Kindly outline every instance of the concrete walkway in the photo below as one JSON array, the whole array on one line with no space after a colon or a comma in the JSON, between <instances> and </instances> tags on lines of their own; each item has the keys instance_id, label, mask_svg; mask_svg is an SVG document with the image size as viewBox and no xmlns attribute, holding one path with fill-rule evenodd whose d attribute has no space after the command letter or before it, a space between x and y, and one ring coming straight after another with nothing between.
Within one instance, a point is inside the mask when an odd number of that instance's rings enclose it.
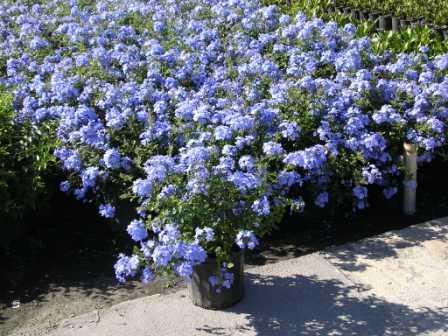
<instances>
[{"instance_id":1,"label":"concrete walkway","mask_svg":"<svg viewBox=\"0 0 448 336\"><path fill-rule=\"evenodd\" d=\"M97 311L64 321L48 335L55 336L138 336L261 335L266 336L311 335L448 335L448 217L332 249L323 252L251 269L246 272L246 297L240 304L224 311L208 311L191 305L186 289L165 296L157 295L123 303L102 311Z\"/></svg>"}]
</instances>

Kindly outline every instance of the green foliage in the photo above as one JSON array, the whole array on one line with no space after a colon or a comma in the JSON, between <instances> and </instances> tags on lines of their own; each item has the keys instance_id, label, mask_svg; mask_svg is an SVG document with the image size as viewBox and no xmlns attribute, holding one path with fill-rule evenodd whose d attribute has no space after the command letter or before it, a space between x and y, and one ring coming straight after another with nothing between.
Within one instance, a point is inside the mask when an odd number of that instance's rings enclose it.
<instances>
[{"instance_id":1,"label":"green foliage","mask_svg":"<svg viewBox=\"0 0 448 336\"><path fill-rule=\"evenodd\" d=\"M445 0L433 0L429 1L411 0L263 0L263 4L274 4L279 6L284 10L290 13L294 13L300 10L310 15L319 15L323 13L325 9L331 6L345 6L357 9L376 11L387 14L391 14L400 17L409 18L425 17L428 22L433 22L440 25L444 25L448 23L448 2Z\"/></svg>"},{"instance_id":2,"label":"green foliage","mask_svg":"<svg viewBox=\"0 0 448 336\"><path fill-rule=\"evenodd\" d=\"M285 12L292 15L300 11L301 11L308 15L313 16L320 16L324 13L324 9L333 5L333 0L261 0L266 5L271 5L273 4L278 6Z\"/></svg>"},{"instance_id":3,"label":"green foliage","mask_svg":"<svg viewBox=\"0 0 448 336\"><path fill-rule=\"evenodd\" d=\"M421 46L426 46L430 48L429 55L436 55L448 52L448 40L443 40L438 33L426 26L422 27L409 27L399 32L377 32L372 22L356 20L349 16L338 13L328 13L324 10L334 5L334 1L330 0L262 0L265 5L273 4L278 5L284 12L290 15L294 15L299 11L303 12L309 16L316 16L328 21L334 21L341 25L352 23L358 27L357 33L359 37L368 36L372 37L373 49L378 52L382 52L386 50L391 50L398 53L403 52L417 52ZM398 8L408 8L400 3L408 2L411 3L415 2L411 0L391 1L372 1L374 2L359 0L343 0L338 2L339 5L344 5L356 8L379 10L386 12L401 13L396 15L413 16L419 16L423 15L428 18L432 17L424 14L427 10L416 11L412 14L406 15L402 14L402 10L398 11ZM445 21L448 13L448 1L440 0L446 4L439 7L440 12L444 13ZM429 8L433 7L432 2L423 5L413 4L418 8L424 7ZM397 12L392 9L397 7Z\"/></svg>"},{"instance_id":4,"label":"green foliage","mask_svg":"<svg viewBox=\"0 0 448 336\"><path fill-rule=\"evenodd\" d=\"M372 10L395 15L401 17L419 17L424 16L426 19L438 24L443 25L447 23L448 11L448 2L445 0L433 0L429 1L413 0L335 0L337 6L347 6L359 9Z\"/></svg>"},{"instance_id":5,"label":"green foliage","mask_svg":"<svg viewBox=\"0 0 448 336\"><path fill-rule=\"evenodd\" d=\"M386 50L392 50L396 52L404 52L409 53L417 50L422 46L429 46L431 55L443 54L448 52L448 40L443 41L436 33L427 27L421 27L417 28L408 28L399 32L391 32L393 31L377 33L372 36L373 48L379 52Z\"/></svg>"},{"instance_id":6,"label":"green foliage","mask_svg":"<svg viewBox=\"0 0 448 336\"><path fill-rule=\"evenodd\" d=\"M18 223L30 211L38 209L45 191L44 175L54 162L53 151L56 144L52 134L52 125L48 124L37 127L28 123L19 123L15 121L15 112L12 105L12 95L0 87L0 205L0 221L3 225Z\"/></svg>"}]
</instances>

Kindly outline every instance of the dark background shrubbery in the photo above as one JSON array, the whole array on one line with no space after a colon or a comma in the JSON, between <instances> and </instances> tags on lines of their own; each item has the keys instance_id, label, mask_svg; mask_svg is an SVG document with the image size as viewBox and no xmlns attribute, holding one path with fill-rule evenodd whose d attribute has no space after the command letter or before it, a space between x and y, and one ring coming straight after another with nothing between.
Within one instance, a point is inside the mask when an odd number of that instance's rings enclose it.
<instances>
[{"instance_id":1,"label":"dark background shrubbery","mask_svg":"<svg viewBox=\"0 0 448 336\"><path fill-rule=\"evenodd\" d=\"M448 39L444 39L436 29L431 28L431 23L436 23L441 26L447 22L448 2L444 0L438 0L434 2L424 2L416 0L399 0L401 1L388 0L384 1L380 0L375 1L357 0L261 0L263 4L268 5L274 4L280 7L283 12L293 16L299 11L311 16L316 16L321 18L326 21L334 21L341 25L352 23L358 27L357 32L358 36L370 36L372 40L373 49L378 52L383 52L386 50L391 50L397 53L404 52L413 52L418 51L421 46L429 47L429 55L435 55L448 52ZM355 19L349 15L325 11L330 7L334 8L335 5L342 7L371 11L378 11L384 14L390 14L403 18L419 18L423 15L426 20L426 24L418 27L410 27L402 28L399 32L387 31L377 31L376 26L373 22L360 20ZM444 6L439 6L437 11L431 10L435 5L443 2Z\"/></svg>"},{"instance_id":2,"label":"dark background shrubbery","mask_svg":"<svg viewBox=\"0 0 448 336\"><path fill-rule=\"evenodd\" d=\"M43 125L39 129L28 122L21 123L14 120L16 116L12 104L12 95L4 89L0 87L0 223L0 245L7 246L12 239L20 237L27 229L23 220L28 216L47 210L50 205L47 198L56 190L48 186L57 179L58 172L52 152L56 144L51 134L51 125Z\"/></svg>"},{"instance_id":3,"label":"dark background shrubbery","mask_svg":"<svg viewBox=\"0 0 448 336\"><path fill-rule=\"evenodd\" d=\"M309 8L319 8L324 9L333 6L345 6L357 9L377 11L383 13L406 18L416 18L424 16L428 23L432 22L441 25L446 25L448 22L448 2L445 0L433 0L429 1L413 0L263 0L264 5L274 4L279 6L286 11L292 12Z\"/></svg>"}]
</instances>

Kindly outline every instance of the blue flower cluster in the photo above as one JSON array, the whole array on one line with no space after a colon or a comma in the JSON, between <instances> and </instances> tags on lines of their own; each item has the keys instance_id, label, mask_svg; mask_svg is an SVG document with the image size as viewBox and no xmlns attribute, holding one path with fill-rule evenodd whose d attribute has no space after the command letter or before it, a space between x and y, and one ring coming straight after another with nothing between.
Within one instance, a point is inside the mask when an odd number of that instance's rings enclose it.
<instances>
[{"instance_id":1,"label":"blue flower cluster","mask_svg":"<svg viewBox=\"0 0 448 336\"><path fill-rule=\"evenodd\" d=\"M127 197L138 203L138 217L131 221L126 231L140 245L141 255L120 256L114 269L120 282L139 273L144 281L151 281L157 272L170 270L188 279L196 265L204 261L210 252L229 262L229 245L252 249L258 244L257 235L263 235L285 207L302 212L308 202L318 207L340 200L340 194L349 197L355 210L368 206L368 185L381 186L386 199L395 195L402 175L399 153L403 142L415 143L426 162L445 144L448 113L448 55L441 55L430 60L425 51L415 54L374 54L369 38L356 38L354 25L343 26L298 14L294 17L284 15L274 6L264 7L256 0L100 0L89 6L75 0L51 0L32 5L27 1L19 0L11 4L0 4L0 58L5 61L6 71L0 78L0 83L14 90L14 105L21 120L29 120L37 126L52 125L61 145L54 153L70 178L59 186L79 199L94 198L100 203L99 213L106 218L114 218L119 200ZM226 274L224 280L228 286L231 277Z\"/></svg>"}]
</instances>

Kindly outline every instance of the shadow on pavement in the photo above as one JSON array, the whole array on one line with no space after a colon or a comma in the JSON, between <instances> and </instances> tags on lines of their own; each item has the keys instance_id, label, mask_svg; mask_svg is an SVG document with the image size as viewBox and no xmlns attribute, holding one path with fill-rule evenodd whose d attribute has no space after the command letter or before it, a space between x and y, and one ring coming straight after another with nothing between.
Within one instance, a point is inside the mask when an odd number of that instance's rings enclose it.
<instances>
[{"instance_id":1,"label":"shadow on pavement","mask_svg":"<svg viewBox=\"0 0 448 336\"><path fill-rule=\"evenodd\" d=\"M422 246L425 242L436 241L444 242L448 241L448 218L443 219L433 220L423 225L417 225L398 231L388 232L386 238L382 236L365 239L360 243L353 243L344 246L344 249L329 249L327 255L332 259L332 264L346 271L364 271L369 266L361 260L379 260L391 257L397 257L400 250L408 248Z\"/></svg>"},{"instance_id":2,"label":"shadow on pavement","mask_svg":"<svg viewBox=\"0 0 448 336\"><path fill-rule=\"evenodd\" d=\"M342 335L347 336L370 335L400 335L407 336L420 335L426 332L448 332L447 318L448 311L424 309L416 311L404 305L391 303L377 297L363 295L364 289L357 286L350 286L337 280L320 280L315 277L296 276L283 278L271 276L248 275L248 280L246 297L241 303L227 311L234 313L247 315L248 323L242 327L238 327L234 334L242 333L248 329L254 329L257 335L270 336L307 335L311 336ZM197 329L213 335L224 335L226 331L210 326L204 326Z\"/></svg>"}]
</instances>

